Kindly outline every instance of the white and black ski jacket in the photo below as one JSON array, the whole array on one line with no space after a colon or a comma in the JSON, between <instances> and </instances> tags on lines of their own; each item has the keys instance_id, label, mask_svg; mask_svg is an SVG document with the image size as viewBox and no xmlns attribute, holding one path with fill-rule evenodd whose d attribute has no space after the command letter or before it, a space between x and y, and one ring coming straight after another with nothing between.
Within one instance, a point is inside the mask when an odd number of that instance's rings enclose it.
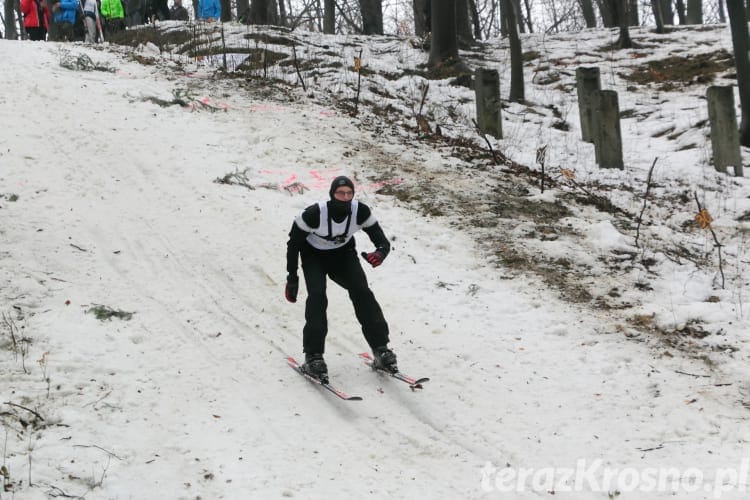
<instances>
[{"instance_id":1,"label":"white and black ski jacket","mask_svg":"<svg viewBox=\"0 0 750 500\"><path fill-rule=\"evenodd\" d=\"M289 234L289 240L287 244L287 272L292 275L297 273L299 253L305 249L310 249L314 251L327 251L346 250L354 248L356 244L354 234L361 229L366 233L377 250L382 253L385 258L390 251L390 244L378 222L367 205L356 200L352 200L350 212L339 220L331 215L329 208L329 202L322 202L309 206L296 217Z\"/></svg>"}]
</instances>

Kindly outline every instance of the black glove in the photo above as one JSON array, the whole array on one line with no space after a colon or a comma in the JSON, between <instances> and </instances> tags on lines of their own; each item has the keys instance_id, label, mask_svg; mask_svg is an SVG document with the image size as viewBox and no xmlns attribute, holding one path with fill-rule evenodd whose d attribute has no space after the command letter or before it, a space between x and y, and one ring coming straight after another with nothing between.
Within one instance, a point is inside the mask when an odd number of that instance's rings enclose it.
<instances>
[{"instance_id":1,"label":"black glove","mask_svg":"<svg viewBox=\"0 0 750 500\"><path fill-rule=\"evenodd\" d=\"M362 252L361 256L374 268L382 264L385 257L383 253L379 251L374 251L376 252L368 253Z\"/></svg>"},{"instance_id":2,"label":"black glove","mask_svg":"<svg viewBox=\"0 0 750 500\"><path fill-rule=\"evenodd\" d=\"M292 303L296 303L299 285L299 280L296 275L288 274L287 279L285 290L285 296L288 301Z\"/></svg>"}]
</instances>

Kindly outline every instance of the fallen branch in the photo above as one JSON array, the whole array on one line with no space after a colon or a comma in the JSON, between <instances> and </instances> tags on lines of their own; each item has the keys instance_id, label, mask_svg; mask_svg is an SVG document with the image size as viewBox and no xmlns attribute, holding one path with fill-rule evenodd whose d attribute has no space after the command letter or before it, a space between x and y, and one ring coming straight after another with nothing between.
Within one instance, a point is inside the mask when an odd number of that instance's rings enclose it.
<instances>
[{"instance_id":1,"label":"fallen branch","mask_svg":"<svg viewBox=\"0 0 750 500\"><path fill-rule=\"evenodd\" d=\"M293 55L294 65L298 78L302 86L304 92L306 92L306 86L300 70L299 64L296 51L296 45L292 46L293 51Z\"/></svg>"},{"instance_id":2,"label":"fallen branch","mask_svg":"<svg viewBox=\"0 0 750 500\"><path fill-rule=\"evenodd\" d=\"M637 220L635 243L636 248L639 248L639 243L640 229L642 222L644 213L647 207L648 199L652 184L652 177L653 173L658 157L656 157L653 162L650 168L648 173L647 178L646 190L644 195L642 208Z\"/></svg>"},{"instance_id":3,"label":"fallen branch","mask_svg":"<svg viewBox=\"0 0 750 500\"><path fill-rule=\"evenodd\" d=\"M711 376L709 375L695 374L682 371L678 370L675 370L675 373L681 374L698 378L710 378Z\"/></svg>"},{"instance_id":4,"label":"fallen branch","mask_svg":"<svg viewBox=\"0 0 750 500\"><path fill-rule=\"evenodd\" d=\"M73 447L88 448L95 448L100 450L104 452L110 456L117 459L118 460L123 460L115 454L99 446L95 445L73 445Z\"/></svg>"},{"instance_id":5,"label":"fallen branch","mask_svg":"<svg viewBox=\"0 0 750 500\"><path fill-rule=\"evenodd\" d=\"M33 410L23 406L10 402L4 402L4 404L14 407L16 407L27 411L31 413L40 420L43 421L45 420L39 413Z\"/></svg>"},{"instance_id":6,"label":"fallen branch","mask_svg":"<svg viewBox=\"0 0 750 500\"><path fill-rule=\"evenodd\" d=\"M492 155L495 165L501 164L501 160L498 157L485 133L481 131L480 127L475 119L471 120L477 131L483 138L487 144L489 150Z\"/></svg>"}]
</instances>

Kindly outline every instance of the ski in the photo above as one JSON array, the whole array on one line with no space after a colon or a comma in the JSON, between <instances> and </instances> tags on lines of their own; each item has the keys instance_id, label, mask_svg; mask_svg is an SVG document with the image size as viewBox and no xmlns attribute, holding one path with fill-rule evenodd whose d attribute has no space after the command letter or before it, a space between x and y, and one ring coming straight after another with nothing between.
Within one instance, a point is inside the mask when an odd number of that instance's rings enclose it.
<instances>
[{"instance_id":1,"label":"ski","mask_svg":"<svg viewBox=\"0 0 750 500\"><path fill-rule=\"evenodd\" d=\"M421 389L423 388L422 384L427 382L431 379L425 377L423 378L416 379L399 372L391 372L374 366L373 364L374 360L370 354L365 352L359 354L359 357L363 359L366 365L377 371L388 375L396 379L407 383L412 390Z\"/></svg>"},{"instance_id":2,"label":"ski","mask_svg":"<svg viewBox=\"0 0 750 500\"><path fill-rule=\"evenodd\" d=\"M298 373L310 381L319 385L331 392L341 399L349 401L358 401L363 399L359 396L350 396L333 386L328 382L324 382L308 374L303 371L300 364L292 356L285 358L290 367Z\"/></svg>"}]
</instances>

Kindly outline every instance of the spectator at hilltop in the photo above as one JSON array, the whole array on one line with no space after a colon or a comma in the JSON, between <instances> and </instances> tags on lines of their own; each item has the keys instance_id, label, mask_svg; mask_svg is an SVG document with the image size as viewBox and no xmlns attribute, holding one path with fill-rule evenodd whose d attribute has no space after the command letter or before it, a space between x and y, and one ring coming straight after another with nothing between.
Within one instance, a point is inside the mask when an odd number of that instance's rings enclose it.
<instances>
[{"instance_id":1,"label":"spectator at hilltop","mask_svg":"<svg viewBox=\"0 0 750 500\"><path fill-rule=\"evenodd\" d=\"M49 11L44 0L21 0L20 5L20 9L24 18L24 28L32 41L45 41L49 24Z\"/></svg>"},{"instance_id":2,"label":"spectator at hilltop","mask_svg":"<svg viewBox=\"0 0 750 500\"><path fill-rule=\"evenodd\" d=\"M98 6L96 0L82 0L83 6L83 13L84 17L83 20L85 27L85 43L96 43L99 35L98 31L101 26L101 22L98 13Z\"/></svg>"},{"instance_id":3,"label":"spectator at hilltop","mask_svg":"<svg viewBox=\"0 0 750 500\"><path fill-rule=\"evenodd\" d=\"M105 39L108 39L112 35L125 29L125 14L123 5L121 0L101 0L101 13L105 20L104 27L106 34Z\"/></svg>"},{"instance_id":4,"label":"spectator at hilltop","mask_svg":"<svg viewBox=\"0 0 750 500\"><path fill-rule=\"evenodd\" d=\"M80 8L79 4L77 0L54 0L52 6L52 21L49 26L49 41L74 41L74 26L76 22L78 9Z\"/></svg>"},{"instance_id":5,"label":"spectator at hilltop","mask_svg":"<svg viewBox=\"0 0 750 500\"><path fill-rule=\"evenodd\" d=\"M190 20L189 19L189 15L187 10L182 4L182 0L174 0L174 4L170 10L170 20L186 21Z\"/></svg>"},{"instance_id":6,"label":"spectator at hilltop","mask_svg":"<svg viewBox=\"0 0 750 500\"><path fill-rule=\"evenodd\" d=\"M152 23L156 20L163 21L170 19L170 11L166 0L146 0L146 23Z\"/></svg>"},{"instance_id":7,"label":"spectator at hilltop","mask_svg":"<svg viewBox=\"0 0 750 500\"><path fill-rule=\"evenodd\" d=\"M213 22L221 19L221 6L219 0L198 0L198 6L197 19L204 20L209 22Z\"/></svg>"},{"instance_id":8,"label":"spectator at hilltop","mask_svg":"<svg viewBox=\"0 0 750 500\"><path fill-rule=\"evenodd\" d=\"M127 27L131 27L144 24L144 17L145 5L144 0L123 0L123 5L125 12L125 23Z\"/></svg>"}]
</instances>

